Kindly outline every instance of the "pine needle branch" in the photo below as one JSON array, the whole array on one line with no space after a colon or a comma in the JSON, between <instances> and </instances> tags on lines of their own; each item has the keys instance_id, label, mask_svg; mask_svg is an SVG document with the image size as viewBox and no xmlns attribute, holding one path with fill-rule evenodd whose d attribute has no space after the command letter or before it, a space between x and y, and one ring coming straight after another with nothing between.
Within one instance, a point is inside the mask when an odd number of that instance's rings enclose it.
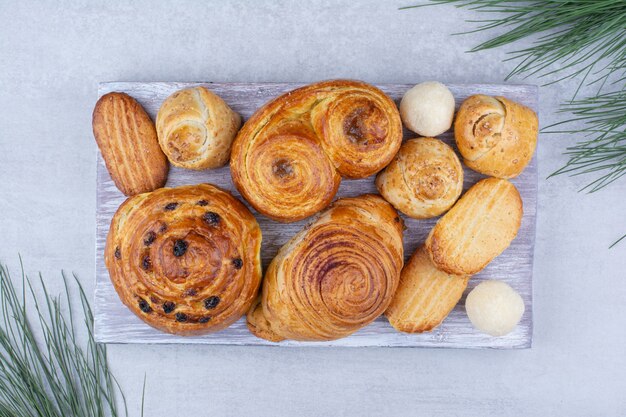
<instances>
[{"instance_id":1,"label":"pine needle branch","mask_svg":"<svg viewBox=\"0 0 626 417\"><path fill-rule=\"evenodd\" d=\"M22 292L18 295L7 267L0 264L0 416L23 417L114 417L127 416L126 402L123 398L123 414L118 408L114 397L121 392L107 364L106 347L95 342L93 330L93 315L88 300L78 279L74 276L73 285L62 275L65 291L65 297L50 295L40 275L36 283L43 293L43 297L37 297L34 283L25 274L22 265ZM70 286L78 287L84 321L87 331L87 343L80 343L76 334L75 312L70 302ZM34 308L35 317L34 328L27 314L28 306Z\"/></svg>"}]
</instances>

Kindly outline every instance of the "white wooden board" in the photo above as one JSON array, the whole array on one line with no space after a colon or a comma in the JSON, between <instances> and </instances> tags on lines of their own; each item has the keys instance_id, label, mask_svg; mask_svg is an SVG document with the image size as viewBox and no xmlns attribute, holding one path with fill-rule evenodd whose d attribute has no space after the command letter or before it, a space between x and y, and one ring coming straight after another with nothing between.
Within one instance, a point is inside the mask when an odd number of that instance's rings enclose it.
<instances>
[{"instance_id":1,"label":"white wooden board","mask_svg":"<svg viewBox=\"0 0 626 417\"><path fill-rule=\"evenodd\" d=\"M157 331L141 321L121 303L110 281L103 259L104 248L111 218L124 199L111 180L102 160L98 155L97 172L95 330L96 341L107 343L183 343L239 345L320 346L347 346L351 347L372 346L485 348L530 348L532 340L532 280L537 194L537 166L535 157L522 175L512 181L520 191L524 204L524 216L519 234L508 249L480 273L473 277L463 298L443 323L431 333L407 334L396 332L383 317L349 337L335 341L318 343L286 341L276 344L255 337L247 330L244 318L221 332L197 337L176 336ZM257 109L268 100L302 85L290 83L187 83L165 82L110 82L99 84L98 97L113 91L125 92L139 101L154 119L163 100L178 89L202 84L219 95L246 120ZM491 337L474 330L464 311L464 297L477 283L489 279L499 279L507 282L522 295L526 308L522 321L515 331L504 337ZM537 87L526 85L449 85L458 106L468 95L479 93L504 96L537 110ZM306 224L307 220L287 225L274 222L253 211L256 215L263 232L262 260L265 268L279 248ZM228 166L217 170L193 171L171 167L167 187L208 182L230 190L241 199L232 183ZM422 243L437 219L415 220L404 217L407 229L404 233L406 259ZM373 177L361 180L343 180L336 198L376 191ZM410 85L384 84L378 86L398 102ZM465 190L483 176L466 168L465 173ZM454 147L452 132L448 132L440 137ZM405 130L405 139L416 136Z\"/></svg>"}]
</instances>

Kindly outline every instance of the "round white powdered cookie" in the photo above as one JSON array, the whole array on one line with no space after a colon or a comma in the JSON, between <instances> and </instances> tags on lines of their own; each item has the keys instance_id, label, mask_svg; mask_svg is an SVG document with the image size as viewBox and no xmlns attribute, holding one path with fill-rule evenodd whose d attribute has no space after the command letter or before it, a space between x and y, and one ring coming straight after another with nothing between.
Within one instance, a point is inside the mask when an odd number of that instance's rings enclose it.
<instances>
[{"instance_id":1,"label":"round white powdered cookie","mask_svg":"<svg viewBox=\"0 0 626 417\"><path fill-rule=\"evenodd\" d=\"M453 95L445 85L435 81L428 81L416 85L405 93L400 104L400 113L402 120L407 128L423 136L431 137L439 135L450 129L454 115L455 103Z\"/></svg>"},{"instance_id":2,"label":"round white powdered cookie","mask_svg":"<svg viewBox=\"0 0 626 417\"><path fill-rule=\"evenodd\" d=\"M475 287L468 295L465 304L468 317L476 329L493 336L502 336L512 331L518 324L525 310L524 303L520 295L506 283L499 281L491 280L482 282Z\"/></svg>"}]
</instances>

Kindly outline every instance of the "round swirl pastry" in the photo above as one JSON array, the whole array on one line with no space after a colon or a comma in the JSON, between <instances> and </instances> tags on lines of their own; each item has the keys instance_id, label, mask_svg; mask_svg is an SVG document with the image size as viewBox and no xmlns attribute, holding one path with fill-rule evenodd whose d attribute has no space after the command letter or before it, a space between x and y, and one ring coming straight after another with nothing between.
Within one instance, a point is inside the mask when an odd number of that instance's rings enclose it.
<instances>
[{"instance_id":1,"label":"round swirl pastry","mask_svg":"<svg viewBox=\"0 0 626 417\"><path fill-rule=\"evenodd\" d=\"M515 177L521 173L531 160L537 144L538 126L537 115L529 108L502 97L492 97L484 95L474 95L465 100L458 111L455 123L455 137L458 148L467 166L476 171L488 175L505 179Z\"/></svg>"},{"instance_id":2,"label":"round swirl pastry","mask_svg":"<svg viewBox=\"0 0 626 417\"><path fill-rule=\"evenodd\" d=\"M140 318L150 325L163 331L183 335L203 334L220 330L236 321L247 311L257 295L261 277L260 251L261 231L254 217L244 205L230 194L211 185L202 184L168 189L162 189L132 197L122 204L112 219L105 250L105 261L113 284L122 302Z\"/></svg>"},{"instance_id":3,"label":"round swirl pastry","mask_svg":"<svg viewBox=\"0 0 626 417\"><path fill-rule=\"evenodd\" d=\"M341 176L352 178L363 178L376 173L389 163L399 148L402 140L402 127L399 113L393 101L377 88L358 81L337 80L317 83L294 90L271 101L261 108L248 120L235 139L231 156L231 172L233 180L239 191L257 211L277 221L290 222L308 217L330 204L339 186Z\"/></svg>"},{"instance_id":4,"label":"round swirl pastry","mask_svg":"<svg viewBox=\"0 0 626 417\"><path fill-rule=\"evenodd\" d=\"M273 341L288 339L307 341L318 341L331 340L347 336L373 321L388 307L396 290L403 263L403 222L394 209L378 195L364 195L359 197L340 199L281 248L265 273L261 299L248 313L248 327L256 336Z\"/></svg>"},{"instance_id":5,"label":"round swirl pastry","mask_svg":"<svg viewBox=\"0 0 626 417\"><path fill-rule=\"evenodd\" d=\"M463 182L463 171L460 161L450 146L435 138L418 138L406 141L392 162L377 177L376 184L380 194L397 209L410 217L421 219L438 216L448 210L456 201L462 192Z\"/></svg>"},{"instance_id":6,"label":"round swirl pastry","mask_svg":"<svg viewBox=\"0 0 626 417\"><path fill-rule=\"evenodd\" d=\"M183 168L199 170L221 167L228 162L232 143L241 124L241 117L235 112L218 96L206 88L199 86L178 91L169 96L162 104L156 119L156 127L160 146L172 164Z\"/></svg>"}]
</instances>

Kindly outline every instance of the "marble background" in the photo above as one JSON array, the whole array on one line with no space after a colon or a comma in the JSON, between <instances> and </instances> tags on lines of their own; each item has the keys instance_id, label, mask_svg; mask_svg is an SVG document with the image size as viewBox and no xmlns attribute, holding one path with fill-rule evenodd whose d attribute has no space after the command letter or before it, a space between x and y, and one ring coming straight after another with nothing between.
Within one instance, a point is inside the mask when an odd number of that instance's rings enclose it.
<instances>
[{"instance_id":1,"label":"marble background","mask_svg":"<svg viewBox=\"0 0 626 417\"><path fill-rule=\"evenodd\" d=\"M473 54L464 52L488 37L482 33L451 38L452 33L472 28L464 19L478 17L474 12L441 6L402 11L397 8L412 1L174 1L159 3L152 1L0 1L0 258L15 274L19 268L18 253L22 255L29 275L41 271L54 293L60 291L60 269L76 272L90 294L94 283L95 164L97 151L91 132L91 114L99 81L283 81L306 82L335 77L351 77L379 83L414 83L429 79L458 83L501 82L513 65L502 63L504 49ZM626 231L626 179L592 196L577 192L590 178L546 177L566 161L561 151L577 138L564 135L541 135L538 151L540 180L534 279L534 345L529 351L397 349L290 349L257 347L109 345L110 363L126 393L131 417L138 415L143 377L147 376L146 415L295 416L378 416L382 415L511 416L524 415L611 416L626 415L626 302L626 243L608 251L608 245ZM542 127L558 120L557 105L574 94L576 80L540 88L540 117ZM542 80L531 78L510 81L541 84Z\"/></svg>"}]
</instances>

